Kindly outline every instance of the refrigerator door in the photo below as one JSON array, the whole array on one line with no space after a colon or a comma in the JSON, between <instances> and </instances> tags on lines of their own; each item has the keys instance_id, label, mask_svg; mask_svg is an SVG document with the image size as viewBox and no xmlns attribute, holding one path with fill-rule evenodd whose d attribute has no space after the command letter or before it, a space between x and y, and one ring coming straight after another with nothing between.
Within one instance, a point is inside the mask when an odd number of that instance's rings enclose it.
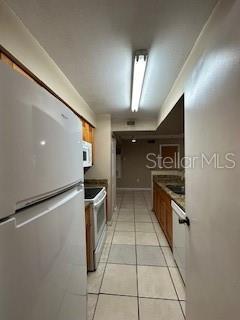
<instances>
[{"instance_id":1,"label":"refrigerator door","mask_svg":"<svg viewBox=\"0 0 240 320\"><path fill-rule=\"evenodd\" d=\"M64 193L25 210L21 211L12 218L0 224L0 319L12 320L86 320L87 275L86 264L85 229L84 198L83 190L75 188Z\"/></svg>"},{"instance_id":2,"label":"refrigerator door","mask_svg":"<svg viewBox=\"0 0 240 320\"><path fill-rule=\"evenodd\" d=\"M80 119L69 109L57 99L33 81L12 70L4 64L0 64L0 201L1 205L0 214L0 219L14 213L16 208L24 207L27 203L38 199L58 190L74 184L78 181L83 181L82 130Z\"/></svg>"}]
</instances>

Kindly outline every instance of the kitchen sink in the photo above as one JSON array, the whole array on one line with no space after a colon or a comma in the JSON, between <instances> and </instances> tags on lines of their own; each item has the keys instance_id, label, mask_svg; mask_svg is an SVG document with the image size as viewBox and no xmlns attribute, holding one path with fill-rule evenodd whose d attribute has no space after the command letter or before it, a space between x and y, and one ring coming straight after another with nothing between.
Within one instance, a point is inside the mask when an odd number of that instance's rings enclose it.
<instances>
[{"instance_id":1,"label":"kitchen sink","mask_svg":"<svg viewBox=\"0 0 240 320\"><path fill-rule=\"evenodd\" d=\"M185 186L183 185L167 185L167 189L168 188L175 193L181 195L185 195Z\"/></svg>"}]
</instances>

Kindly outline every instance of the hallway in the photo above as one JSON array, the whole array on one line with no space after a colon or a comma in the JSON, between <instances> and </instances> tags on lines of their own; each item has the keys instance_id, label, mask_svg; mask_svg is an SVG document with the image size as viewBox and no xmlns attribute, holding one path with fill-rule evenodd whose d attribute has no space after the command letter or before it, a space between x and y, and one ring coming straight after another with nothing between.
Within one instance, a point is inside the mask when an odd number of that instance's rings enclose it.
<instances>
[{"instance_id":1,"label":"hallway","mask_svg":"<svg viewBox=\"0 0 240 320\"><path fill-rule=\"evenodd\" d=\"M112 226L108 226L107 239L100 263L97 271L88 275L88 306L89 320L122 320L126 319L137 320L183 320L185 309L185 289L166 239L154 215L151 211L151 194L147 191L118 191L117 198L118 211L114 214Z\"/></svg>"}]
</instances>

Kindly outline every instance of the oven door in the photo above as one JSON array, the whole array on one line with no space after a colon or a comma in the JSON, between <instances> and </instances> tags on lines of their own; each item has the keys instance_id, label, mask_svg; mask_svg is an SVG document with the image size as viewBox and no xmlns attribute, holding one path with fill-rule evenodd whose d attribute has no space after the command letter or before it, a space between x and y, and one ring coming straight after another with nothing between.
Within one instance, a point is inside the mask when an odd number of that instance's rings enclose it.
<instances>
[{"instance_id":1,"label":"oven door","mask_svg":"<svg viewBox=\"0 0 240 320\"><path fill-rule=\"evenodd\" d=\"M95 241L94 242L95 246L94 250L97 247L99 240L100 239L106 223L106 195L107 195L106 191L104 191L103 196L96 204L93 204L94 220L94 237Z\"/></svg>"}]
</instances>

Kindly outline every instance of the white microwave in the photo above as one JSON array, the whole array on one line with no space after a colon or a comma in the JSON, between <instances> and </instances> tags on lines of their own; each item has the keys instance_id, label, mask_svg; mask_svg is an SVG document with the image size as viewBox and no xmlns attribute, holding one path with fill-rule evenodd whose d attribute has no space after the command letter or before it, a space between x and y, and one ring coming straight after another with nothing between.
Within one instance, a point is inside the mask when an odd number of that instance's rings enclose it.
<instances>
[{"instance_id":1,"label":"white microwave","mask_svg":"<svg viewBox=\"0 0 240 320\"><path fill-rule=\"evenodd\" d=\"M83 154L83 167L91 167L92 165L92 144L88 142L84 141L82 142Z\"/></svg>"}]
</instances>

